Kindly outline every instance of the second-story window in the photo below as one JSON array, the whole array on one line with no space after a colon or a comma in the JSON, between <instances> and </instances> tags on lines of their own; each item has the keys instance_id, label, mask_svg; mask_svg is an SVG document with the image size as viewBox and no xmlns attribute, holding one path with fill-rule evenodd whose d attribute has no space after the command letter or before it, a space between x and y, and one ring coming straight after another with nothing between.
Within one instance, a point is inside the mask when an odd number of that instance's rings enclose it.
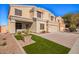
<instances>
[{"instance_id":1,"label":"second-story window","mask_svg":"<svg viewBox=\"0 0 79 59\"><path fill-rule=\"evenodd\" d=\"M40 18L42 17L42 12L37 11L37 17Z\"/></svg>"},{"instance_id":2,"label":"second-story window","mask_svg":"<svg viewBox=\"0 0 79 59\"><path fill-rule=\"evenodd\" d=\"M51 20L52 22L54 17L52 16L51 16Z\"/></svg>"},{"instance_id":3,"label":"second-story window","mask_svg":"<svg viewBox=\"0 0 79 59\"><path fill-rule=\"evenodd\" d=\"M15 10L15 15L22 16L22 10L16 9Z\"/></svg>"}]
</instances>

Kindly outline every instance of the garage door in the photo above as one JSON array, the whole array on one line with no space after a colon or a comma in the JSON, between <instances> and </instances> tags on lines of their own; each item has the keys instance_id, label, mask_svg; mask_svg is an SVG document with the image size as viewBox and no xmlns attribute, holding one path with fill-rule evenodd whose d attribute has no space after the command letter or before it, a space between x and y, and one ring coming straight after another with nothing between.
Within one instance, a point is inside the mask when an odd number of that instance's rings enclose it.
<instances>
[{"instance_id":1,"label":"garage door","mask_svg":"<svg viewBox=\"0 0 79 59\"><path fill-rule=\"evenodd\" d=\"M48 32L57 32L58 31L58 27L56 26L49 26L48 30L50 31Z\"/></svg>"}]
</instances>

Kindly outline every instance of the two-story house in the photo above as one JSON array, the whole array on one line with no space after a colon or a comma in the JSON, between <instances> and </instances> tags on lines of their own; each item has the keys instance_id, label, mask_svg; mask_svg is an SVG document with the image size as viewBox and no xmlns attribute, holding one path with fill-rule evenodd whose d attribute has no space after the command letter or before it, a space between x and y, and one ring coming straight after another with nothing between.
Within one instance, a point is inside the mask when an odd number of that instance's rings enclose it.
<instances>
[{"instance_id":1,"label":"two-story house","mask_svg":"<svg viewBox=\"0 0 79 59\"><path fill-rule=\"evenodd\" d=\"M45 9L34 6L30 6L26 5L28 6L24 5L10 5L9 17L8 22L8 30L7 28L8 32L13 33L17 32L18 31L23 31L29 29L31 29L29 30L36 33L40 33L44 31L47 32L51 32L64 31L65 27L65 25L62 18L61 17L57 17L52 14L52 13Z\"/></svg>"}]
</instances>

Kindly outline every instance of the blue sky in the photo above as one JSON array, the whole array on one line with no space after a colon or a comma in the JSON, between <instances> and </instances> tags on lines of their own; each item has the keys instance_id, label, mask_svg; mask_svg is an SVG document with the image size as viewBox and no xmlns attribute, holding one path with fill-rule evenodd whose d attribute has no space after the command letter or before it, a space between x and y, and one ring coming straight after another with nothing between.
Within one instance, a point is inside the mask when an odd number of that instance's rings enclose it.
<instances>
[{"instance_id":1,"label":"blue sky","mask_svg":"<svg viewBox=\"0 0 79 59\"><path fill-rule=\"evenodd\" d=\"M8 17L9 5L5 4L4 6L4 4L0 4L0 25L7 25L8 23Z\"/></svg>"},{"instance_id":2,"label":"blue sky","mask_svg":"<svg viewBox=\"0 0 79 59\"><path fill-rule=\"evenodd\" d=\"M53 13L54 13L54 15L58 16L62 16L69 13L78 13L79 11L79 4L37 4L36 6L44 8L48 10Z\"/></svg>"},{"instance_id":3,"label":"blue sky","mask_svg":"<svg viewBox=\"0 0 79 59\"><path fill-rule=\"evenodd\" d=\"M31 4L29 5L34 5L38 7L44 8L48 10L54 14L56 16L62 16L69 13L79 13L79 4ZM7 25L8 24L8 20L6 19L8 19L9 5L5 4L1 5L3 4L0 4L0 25Z\"/></svg>"}]
</instances>

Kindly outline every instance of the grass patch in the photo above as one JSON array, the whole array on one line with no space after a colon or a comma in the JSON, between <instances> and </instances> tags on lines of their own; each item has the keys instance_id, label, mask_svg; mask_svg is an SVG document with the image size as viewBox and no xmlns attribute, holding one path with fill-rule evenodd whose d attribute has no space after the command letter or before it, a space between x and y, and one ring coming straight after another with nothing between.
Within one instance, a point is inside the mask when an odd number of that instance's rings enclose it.
<instances>
[{"instance_id":1,"label":"grass patch","mask_svg":"<svg viewBox=\"0 0 79 59\"><path fill-rule=\"evenodd\" d=\"M39 36L35 35L32 35L32 40L36 41L36 43L26 46L23 47L26 52L26 53L33 54L67 54L69 52L70 48L68 48L59 44L56 43L48 40Z\"/></svg>"}]
</instances>

